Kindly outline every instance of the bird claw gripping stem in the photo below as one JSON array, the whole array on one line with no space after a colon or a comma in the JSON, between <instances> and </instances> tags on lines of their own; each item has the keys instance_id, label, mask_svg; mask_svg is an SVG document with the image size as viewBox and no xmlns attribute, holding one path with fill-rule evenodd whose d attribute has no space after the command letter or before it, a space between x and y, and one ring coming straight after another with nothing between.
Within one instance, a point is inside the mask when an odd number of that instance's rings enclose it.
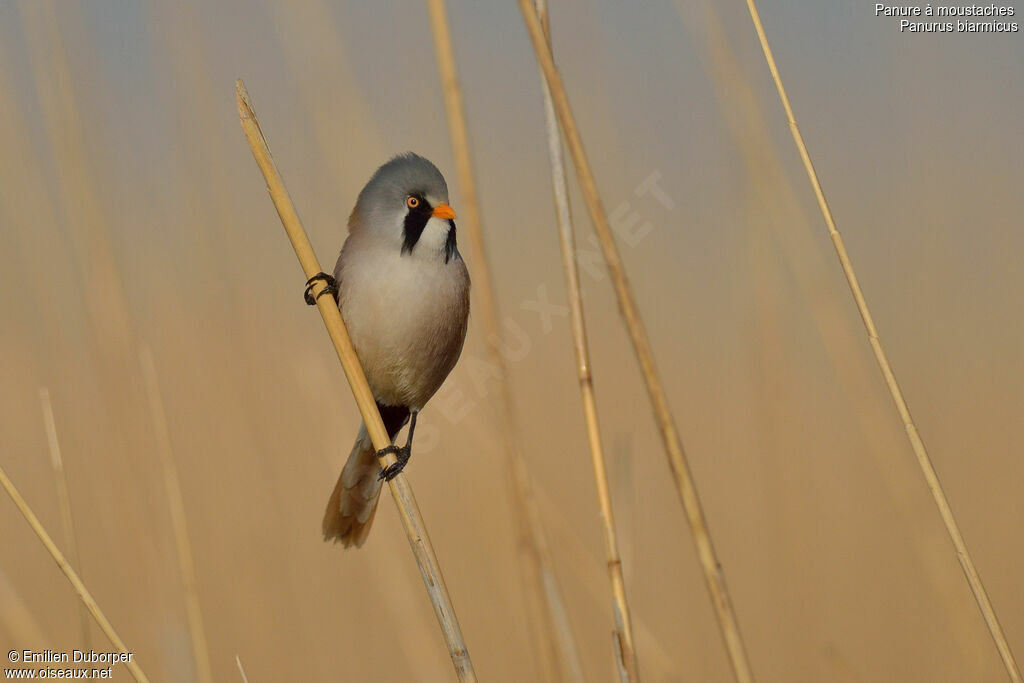
<instances>
[{"instance_id":1,"label":"bird claw gripping stem","mask_svg":"<svg viewBox=\"0 0 1024 683\"><path fill-rule=\"evenodd\" d=\"M316 300L324 294L329 292L336 301L338 297L338 284L334 277L323 272L319 272L307 280L306 286L304 292L304 299L307 305L316 305ZM326 287L314 297L312 291L313 286L317 281L325 281Z\"/></svg>"},{"instance_id":2,"label":"bird claw gripping stem","mask_svg":"<svg viewBox=\"0 0 1024 683\"><path fill-rule=\"evenodd\" d=\"M400 447L393 445L388 446L376 452L375 455L378 459L390 453L396 455L396 462L382 469L378 477L379 480L390 481L404 469L411 456L411 445L407 444L406 446Z\"/></svg>"}]
</instances>

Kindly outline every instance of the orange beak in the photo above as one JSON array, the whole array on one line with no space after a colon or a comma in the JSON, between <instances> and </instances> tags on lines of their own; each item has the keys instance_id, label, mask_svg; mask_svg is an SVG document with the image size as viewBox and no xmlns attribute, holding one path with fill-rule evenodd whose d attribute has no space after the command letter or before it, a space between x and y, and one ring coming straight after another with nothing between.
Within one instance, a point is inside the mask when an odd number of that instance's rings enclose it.
<instances>
[{"instance_id":1,"label":"orange beak","mask_svg":"<svg viewBox=\"0 0 1024 683\"><path fill-rule=\"evenodd\" d=\"M432 216L435 217L448 220L455 219L456 215L455 211L447 204L442 203L435 207L432 212Z\"/></svg>"}]
</instances>

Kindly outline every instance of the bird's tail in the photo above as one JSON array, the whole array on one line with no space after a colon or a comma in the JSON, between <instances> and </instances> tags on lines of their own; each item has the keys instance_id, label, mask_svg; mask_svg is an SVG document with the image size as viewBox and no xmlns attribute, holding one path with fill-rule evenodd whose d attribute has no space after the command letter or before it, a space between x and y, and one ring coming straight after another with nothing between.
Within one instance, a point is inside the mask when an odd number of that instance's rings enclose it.
<instances>
[{"instance_id":1,"label":"bird's tail","mask_svg":"<svg viewBox=\"0 0 1024 683\"><path fill-rule=\"evenodd\" d=\"M361 428L351 452L328 502L323 521L322 528L325 540L340 542L344 547L361 546L365 541L374 518L382 484L379 478L380 469L371 440L364 424Z\"/></svg>"}]
</instances>

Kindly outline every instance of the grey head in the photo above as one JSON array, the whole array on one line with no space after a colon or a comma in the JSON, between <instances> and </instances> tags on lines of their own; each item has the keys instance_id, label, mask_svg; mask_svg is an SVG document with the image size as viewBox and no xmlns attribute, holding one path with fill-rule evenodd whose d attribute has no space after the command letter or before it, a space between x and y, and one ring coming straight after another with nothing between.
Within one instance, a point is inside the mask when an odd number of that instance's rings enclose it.
<instances>
[{"instance_id":1,"label":"grey head","mask_svg":"<svg viewBox=\"0 0 1024 683\"><path fill-rule=\"evenodd\" d=\"M448 189L444 177L434 164L425 158L411 152L396 156L379 168L360 193L349 221L350 234L400 251L404 255L426 258L440 258L447 262L457 254L456 244L455 213L448 204Z\"/></svg>"}]
</instances>

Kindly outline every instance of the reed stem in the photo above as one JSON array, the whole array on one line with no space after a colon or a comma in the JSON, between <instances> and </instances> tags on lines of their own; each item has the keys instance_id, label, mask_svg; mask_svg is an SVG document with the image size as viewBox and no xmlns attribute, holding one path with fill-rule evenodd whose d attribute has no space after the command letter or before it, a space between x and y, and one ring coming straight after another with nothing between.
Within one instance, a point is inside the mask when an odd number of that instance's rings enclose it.
<instances>
[{"instance_id":1,"label":"reed stem","mask_svg":"<svg viewBox=\"0 0 1024 683\"><path fill-rule=\"evenodd\" d=\"M249 683L244 667L239 655L237 653L235 658L237 667L241 678L244 683Z\"/></svg>"},{"instance_id":2,"label":"reed stem","mask_svg":"<svg viewBox=\"0 0 1024 683\"><path fill-rule=\"evenodd\" d=\"M572 221L569 203L567 183L558 124L549 86L541 73L541 81L548 141L548 150L552 173L552 183L562 260L570 306L570 317L576 366L601 514L609 579L611 583L614 621L614 637L615 655L621 680L630 682L639 681L639 671L633 635L631 612L627 599L606 468L596 407L596 396L592 377ZM549 19L546 0L534 0L549 49L551 44Z\"/></svg>"},{"instance_id":3,"label":"reed stem","mask_svg":"<svg viewBox=\"0 0 1024 683\"><path fill-rule=\"evenodd\" d=\"M62 457L50 395L47 387L39 387L40 400L54 475L65 541L72 566L81 571L81 562L71 507L68 483ZM83 646L86 650L91 647L90 628L90 618L86 606L80 602L79 607Z\"/></svg>"},{"instance_id":4,"label":"reed stem","mask_svg":"<svg viewBox=\"0 0 1024 683\"><path fill-rule=\"evenodd\" d=\"M1013 683L1021 683L1021 674L1002 628L969 552L936 471L919 433L883 347L865 298L858 282L855 271L835 222L796 120L777 67L754 0L746 0L748 9L786 116L789 127L817 201L845 277L864 325L874 355L901 420L921 470L956 552L957 557L1009 677Z\"/></svg>"},{"instance_id":5,"label":"reed stem","mask_svg":"<svg viewBox=\"0 0 1024 683\"><path fill-rule=\"evenodd\" d=\"M461 681L476 682L476 677L445 582L411 487L404 472L389 480L389 486L444 636L456 673ZM240 78L236 83L237 104L242 128L255 159L265 179L269 193L307 279L323 272L274 162L243 83ZM315 280L311 290L334 346L375 449L382 450L391 443L337 305L332 297L321 296L328 285L322 280ZM380 459L383 468L397 461L392 453Z\"/></svg>"},{"instance_id":6,"label":"reed stem","mask_svg":"<svg viewBox=\"0 0 1024 683\"><path fill-rule=\"evenodd\" d=\"M582 681L582 667L561 591L556 579L548 543L535 498L532 481L517 438L513 404L505 361L499 346L500 338L496 298L484 241L467 125L446 9L444 0L427 0L451 143L461 195L460 213L468 234L472 255L474 290L477 294L475 308L477 319L481 321L489 362L497 370L499 389L497 418L499 422L505 460L509 469L522 573L530 606L534 647L540 654L540 667L548 681L563 680L562 662L573 681Z\"/></svg>"},{"instance_id":7,"label":"reed stem","mask_svg":"<svg viewBox=\"0 0 1024 683\"><path fill-rule=\"evenodd\" d=\"M68 580L72 587L109 640L121 652L132 656L124 665L138 683L148 683L148 679L135 661L134 653L131 653L116 632L78 575L62 553L8 476L5 470L0 465L0 483Z\"/></svg>"},{"instance_id":8,"label":"reed stem","mask_svg":"<svg viewBox=\"0 0 1024 683\"><path fill-rule=\"evenodd\" d=\"M552 94L552 98L570 154L573 160L580 186L612 279L621 312L637 356L676 485L692 532L698 555L735 677L741 683L754 681L721 564L714 549L707 524L684 450L670 411L665 393L655 367L650 345L597 189L562 81L545 38L539 17L528 0L518 0L538 60Z\"/></svg>"}]
</instances>

